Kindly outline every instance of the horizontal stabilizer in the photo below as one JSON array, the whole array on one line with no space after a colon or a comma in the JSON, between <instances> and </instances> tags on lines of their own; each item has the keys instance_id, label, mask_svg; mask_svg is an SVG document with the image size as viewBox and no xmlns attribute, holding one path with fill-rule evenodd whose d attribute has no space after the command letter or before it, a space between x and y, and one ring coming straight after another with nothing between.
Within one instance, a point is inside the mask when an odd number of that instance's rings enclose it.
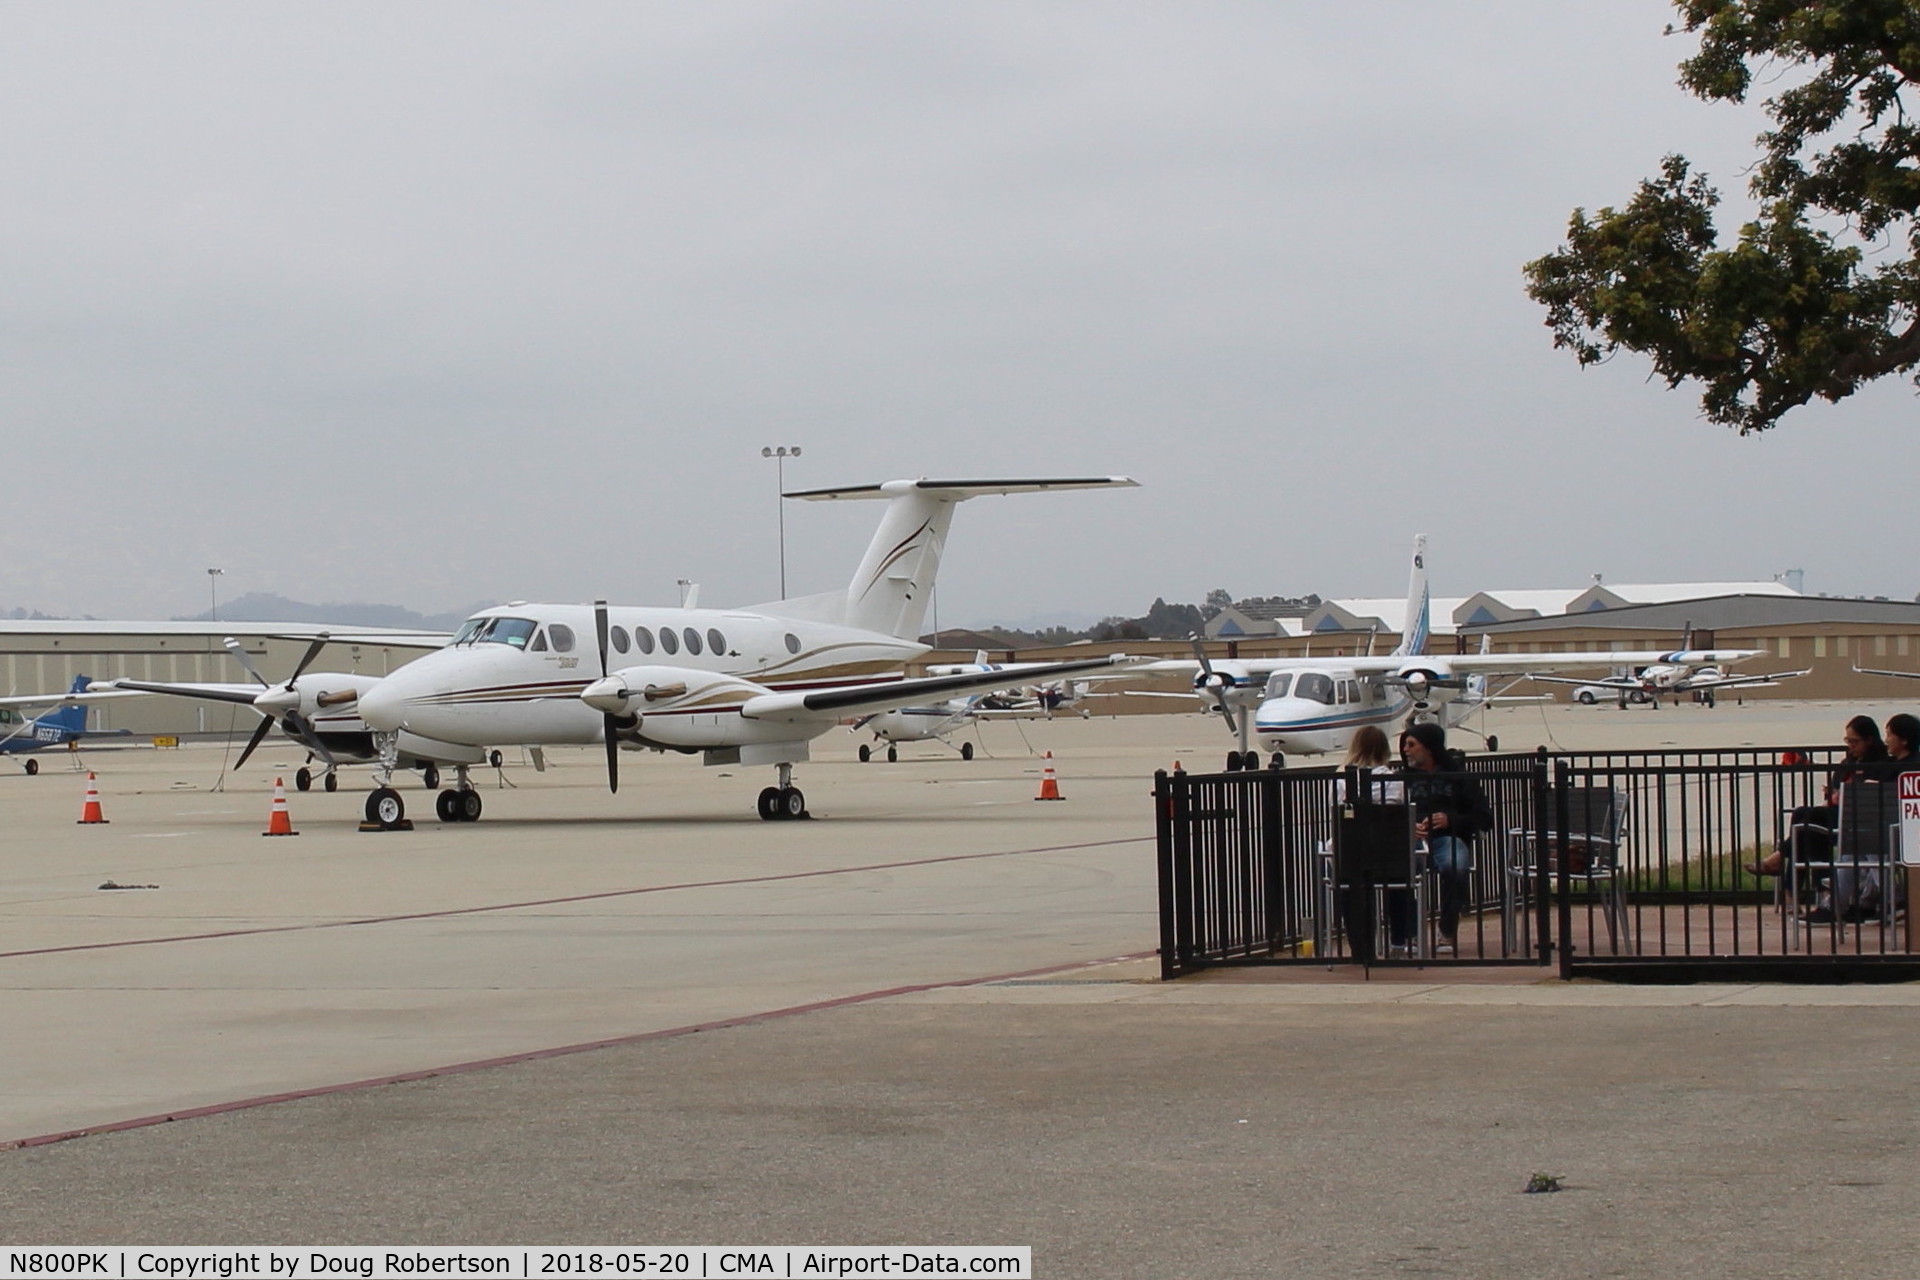
<instances>
[{"instance_id":1,"label":"horizontal stabilizer","mask_svg":"<svg viewBox=\"0 0 1920 1280\"><path fill-rule=\"evenodd\" d=\"M784 494L785 498L815 501L869 499L888 499L904 494L917 492L946 501L960 501L979 496L1045 492L1063 490L1139 487L1130 477L1109 476L1105 477L986 480L937 480L925 478L791 492Z\"/></svg>"}]
</instances>

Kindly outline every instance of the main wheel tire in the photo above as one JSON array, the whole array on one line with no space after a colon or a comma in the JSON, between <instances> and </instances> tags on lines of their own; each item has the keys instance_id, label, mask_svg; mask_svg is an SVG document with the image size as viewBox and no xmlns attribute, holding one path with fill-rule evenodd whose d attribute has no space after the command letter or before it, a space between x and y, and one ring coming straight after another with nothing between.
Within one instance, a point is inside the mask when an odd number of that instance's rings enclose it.
<instances>
[{"instance_id":1,"label":"main wheel tire","mask_svg":"<svg viewBox=\"0 0 1920 1280\"><path fill-rule=\"evenodd\" d=\"M782 802L782 791L778 788L770 786L763 789L759 794L757 804L759 816L764 820L774 820L784 817L784 808Z\"/></svg>"},{"instance_id":2,"label":"main wheel tire","mask_svg":"<svg viewBox=\"0 0 1920 1280\"><path fill-rule=\"evenodd\" d=\"M807 816L804 795L798 787L789 787L778 793L783 817L789 819L800 819Z\"/></svg>"},{"instance_id":3,"label":"main wheel tire","mask_svg":"<svg viewBox=\"0 0 1920 1280\"><path fill-rule=\"evenodd\" d=\"M457 811L460 821L475 822L481 818L483 805L479 791L469 788L455 792Z\"/></svg>"},{"instance_id":4,"label":"main wheel tire","mask_svg":"<svg viewBox=\"0 0 1920 1280\"><path fill-rule=\"evenodd\" d=\"M460 821L457 793L450 789L439 792L435 799L435 814L442 823L449 823Z\"/></svg>"},{"instance_id":5,"label":"main wheel tire","mask_svg":"<svg viewBox=\"0 0 1920 1280\"><path fill-rule=\"evenodd\" d=\"M1240 771L1242 763L1242 754L1236 750L1227 754L1225 769L1228 773Z\"/></svg>"},{"instance_id":6,"label":"main wheel tire","mask_svg":"<svg viewBox=\"0 0 1920 1280\"><path fill-rule=\"evenodd\" d=\"M970 762L974 756L974 745L970 742L962 744L960 751L962 759Z\"/></svg>"},{"instance_id":7,"label":"main wheel tire","mask_svg":"<svg viewBox=\"0 0 1920 1280\"><path fill-rule=\"evenodd\" d=\"M1242 768L1247 771L1253 771L1258 769L1260 764L1260 758L1257 752L1249 751L1242 758Z\"/></svg>"},{"instance_id":8,"label":"main wheel tire","mask_svg":"<svg viewBox=\"0 0 1920 1280\"><path fill-rule=\"evenodd\" d=\"M297 792L309 792L312 785L312 773L308 768L302 767L296 771L295 781Z\"/></svg>"},{"instance_id":9,"label":"main wheel tire","mask_svg":"<svg viewBox=\"0 0 1920 1280\"><path fill-rule=\"evenodd\" d=\"M337 775L331 772L324 774L323 783L323 787L326 792L330 793L338 791L339 782Z\"/></svg>"},{"instance_id":10,"label":"main wheel tire","mask_svg":"<svg viewBox=\"0 0 1920 1280\"><path fill-rule=\"evenodd\" d=\"M861 763L866 763L870 761L872 752L870 745L862 743L858 749L858 758Z\"/></svg>"},{"instance_id":11,"label":"main wheel tire","mask_svg":"<svg viewBox=\"0 0 1920 1280\"><path fill-rule=\"evenodd\" d=\"M440 777L438 769L432 764L427 764L422 770L421 775L423 787L429 790L436 790L440 783Z\"/></svg>"},{"instance_id":12,"label":"main wheel tire","mask_svg":"<svg viewBox=\"0 0 1920 1280\"><path fill-rule=\"evenodd\" d=\"M384 786L375 789L369 796L364 809L367 822L378 824L384 829L394 829L404 820L405 804L399 792L390 787Z\"/></svg>"},{"instance_id":13,"label":"main wheel tire","mask_svg":"<svg viewBox=\"0 0 1920 1280\"><path fill-rule=\"evenodd\" d=\"M1499 740L1497 735L1489 735L1486 740L1487 749L1489 753L1494 753L1499 751Z\"/></svg>"},{"instance_id":14,"label":"main wheel tire","mask_svg":"<svg viewBox=\"0 0 1920 1280\"><path fill-rule=\"evenodd\" d=\"M898 758L897 746L889 745L886 755L889 763L897 762Z\"/></svg>"},{"instance_id":15,"label":"main wheel tire","mask_svg":"<svg viewBox=\"0 0 1920 1280\"><path fill-rule=\"evenodd\" d=\"M34 776L38 774L39 770L39 761L30 757L24 763L24 767L25 773L29 776Z\"/></svg>"}]
</instances>

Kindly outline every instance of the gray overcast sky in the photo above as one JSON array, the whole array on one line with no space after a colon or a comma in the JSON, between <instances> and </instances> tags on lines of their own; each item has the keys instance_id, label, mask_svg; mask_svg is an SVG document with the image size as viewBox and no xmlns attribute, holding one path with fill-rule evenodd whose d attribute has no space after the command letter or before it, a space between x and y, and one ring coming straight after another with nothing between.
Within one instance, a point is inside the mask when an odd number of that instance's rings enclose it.
<instances>
[{"instance_id":1,"label":"gray overcast sky","mask_svg":"<svg viewBox=\"0 0 1920 1280\"><path fill-rule=\"evenodd\" d=\"M1804 567L1807 589L1913 597L1914 389L1899 380L1747 440L1698 419L1695 394L1651 383L1639 357L1585 372L1551 346L1520 266L1559 243L1571 208L1622 202L1670 149L1687 153L1735 199L1760 111L1696 103L1673 85L1689 39L1664 36L1665 0L1084 3L78 3L0 3L0 399L11 504L0 542L0 606L147 618L204 609L209 565L226 569L219 590L443 608L508 597L672 602L676 577L700 579L706 604L744 604L776 595L774 443L802 445L789 488L927 475L1133 474L1139 491L977 500L958 513L938 600L943 624L1142 611L1155 594L1399 593L1410 534L1428 531L1437 593L1610 581L1753 578ZM789 578L795 594L844 584L879 512L873 505L787 504Z\"/></svg>"}]
</instances>

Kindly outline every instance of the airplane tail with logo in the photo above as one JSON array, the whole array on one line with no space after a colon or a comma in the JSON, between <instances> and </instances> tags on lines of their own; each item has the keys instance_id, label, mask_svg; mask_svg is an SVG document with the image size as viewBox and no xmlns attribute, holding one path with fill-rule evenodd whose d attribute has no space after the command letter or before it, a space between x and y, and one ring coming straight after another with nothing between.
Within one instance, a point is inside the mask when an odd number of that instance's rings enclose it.
<instances>
[{"instance_id":1,"label":"airplane tail with logo","mask_svg":"<svg viewBox=\"0 0 1920 1280\"><path fill-rule=\"evenodd\" d=\"M890 634L907 640L917 639L922 629L955 506L973 497L1059 490L1133 487L1137 483L1124 477L990 481L898 480L879 484L795 492L782 496L812 501L885 499L889 503L856 573L845 590L754 606L755 610Z\"/></svg>"},{"instance_id":2,"label":"airplane tail with logo","mask_svg":"<svg viewBox=\"0 0 1920 1280\"><path fill-rule=\"evenodd\" d=\"M1430 633L1430 596L1424 556L1426 545L1426 534L1416 535L1414 540L1408 593L1400 643L1390 656L1412 656L1426 653Z\"/></svg>"}]
</instances>

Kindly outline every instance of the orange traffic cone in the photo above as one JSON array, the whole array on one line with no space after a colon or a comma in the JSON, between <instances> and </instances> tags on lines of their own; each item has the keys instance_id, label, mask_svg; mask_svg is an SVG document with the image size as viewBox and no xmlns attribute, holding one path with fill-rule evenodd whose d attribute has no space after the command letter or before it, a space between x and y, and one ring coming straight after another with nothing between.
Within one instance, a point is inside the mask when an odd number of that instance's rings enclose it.
<instances>
[{"instance_id":1,"label":"orange traffic cone","mask_svg":"<svg viewBox=\"0 0 1920 1280\"><path fill-rule=\"evenodd\" d=\"M262 834L266 836L294 836L299 834L292 827L282 778L276 777L274 794L268 827Z\"/></svg>"},{"instance_id":2,"label":"orange traffic cone","mask_svg":"<svg viewBox=\"0 0 1920 1280\"><path fill-rule=\"evenodd\" d=\"M89 771L82 816L76 824L106 824L98 792L95 772Z\"/></svg>"},{"instance_id":3,"label":"orange traffic cone","mask_svg":"<svg viewBox=\"0 0 1920 1280\"><path fill-rule=\"evenodd\" d=\"M1039 794L1034 799L1042 801L1056 801L1064 799L1060 791L1050 750L1045 755Z\"/></svg>"}]
</instances>

